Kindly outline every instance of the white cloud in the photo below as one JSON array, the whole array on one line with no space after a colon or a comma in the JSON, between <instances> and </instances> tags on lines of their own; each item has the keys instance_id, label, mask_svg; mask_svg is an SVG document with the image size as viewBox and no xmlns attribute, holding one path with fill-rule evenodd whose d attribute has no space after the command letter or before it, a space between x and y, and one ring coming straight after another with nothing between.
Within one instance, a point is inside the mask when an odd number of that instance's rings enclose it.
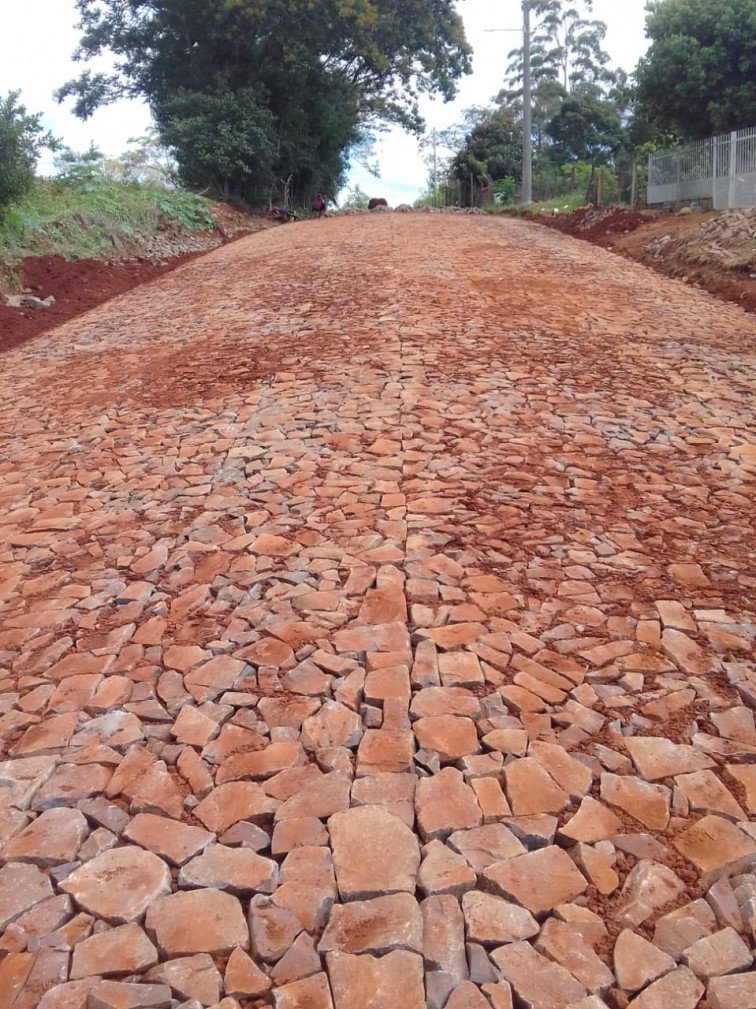
<instances>
[{"instance_id":1,"label":"white cloud","mask_svg":"<svg viewBox=\"0 0 756 1009\"><path fill-rule=\"evenodd\" d=\"M4 0L0 38L0 92L21 88L23 100L31 112L43 112L45 125L69 146L80 151L93 142L108 155L120 155L131 137L142 135L150 125L149 111L141 101L122 101L100 110L85 124L70 114L70 103L60 106L53 100L53 91L80 71L81 66L72 59L79 37L75 0ZM464 18L467 34L474 49L474 73L462 81L458 98L452 104L425 101L421 109L430 127L444 128L455 122L464 108L489 103L501 86L508 52L518 44L517 34L489 33L486 28L517 28L521 21L520 0L460 0L459 8ZM412 201L425 186L426 170L415 139L396 129L382 136L377 149L381 178L376 180L356 165L351 174L350 184L358 183L368 192L383 195L392 203ZM607 47L615 64L631 71L645 50L644 25L645 0L594 0L594 15L608 24ZM40 167L43 171L51 169L51 159L47 157Z\"/></svg>"},{"instance_id":2,"label":"white cloud","mask_svg":"<svg viewBox=\"0 0 756 1009\"><path fill-rule=\"evenodd\" d=\"M75 26L78 20L74 0L27 0L22 4L5 0L6 7L3 11L3 30L0 34L0 93L21 89L21 99L30 112L42 112L45 126L67 145L75 150L84 150L93 142L107 154L116 156L124 151L130 138L144 134L151 122L149 111L141 101L121 101L98 111L89 121L83 122L72 115L70 101L60 106L53 98L53 91L81 71L83 65L73 62L73 57L80 35ZM46 155L40 164L40 172L51 171L53 157Z\"/></svg>"}]
</instances>

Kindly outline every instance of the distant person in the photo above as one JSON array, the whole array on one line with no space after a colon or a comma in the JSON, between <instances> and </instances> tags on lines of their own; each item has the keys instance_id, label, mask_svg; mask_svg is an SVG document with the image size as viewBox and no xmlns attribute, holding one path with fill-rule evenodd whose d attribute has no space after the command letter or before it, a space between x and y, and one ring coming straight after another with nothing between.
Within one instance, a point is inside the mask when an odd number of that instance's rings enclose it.
<instances>
[{"instance_id":1,"label":"distant person","mask_svg":"<svg viewBox=\"0 0 756 1009\"><path fill-rule=\"evenodd\" d=\"M315 199L312 206L312 210L315 216L319 218L325 215L327 206L326 201L320 193Z\"/></svg>"},{"instance_id":2,"label":"distant person","mask_svg":"<svg viewBox=\"0 0 756 1009\"><path fill-rule=\"evenodd\" d=\"M273 206L271 212L274 218L282 221L282 223L288 223L292 220L298 220L298 216L295 212L284 207Z\"/></svg>"}]
</instances>

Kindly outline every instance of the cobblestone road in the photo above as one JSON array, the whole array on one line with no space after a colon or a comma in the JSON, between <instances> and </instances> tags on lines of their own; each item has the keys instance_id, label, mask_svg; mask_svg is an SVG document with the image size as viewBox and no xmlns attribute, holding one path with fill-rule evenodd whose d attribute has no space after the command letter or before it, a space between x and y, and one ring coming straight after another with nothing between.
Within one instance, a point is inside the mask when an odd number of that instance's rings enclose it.
<instances>
[{"instance_id":1,"label":"cobblestone road","mask_svg":"<svg viewBox=\"0 0 756 1009\"><path fill-rule=\"evenodd\" d=\"M250 238L217 251L1 358L0 390L0 1008L9 1009L153 1009L274 1005L279 1009L510 1009L624 1009L745 1009L756 1006L756 823L756 624L756 323L736 310L597 249L528 224L474 218L387 215L312 222Z\"/></svg>"}]
</instances>

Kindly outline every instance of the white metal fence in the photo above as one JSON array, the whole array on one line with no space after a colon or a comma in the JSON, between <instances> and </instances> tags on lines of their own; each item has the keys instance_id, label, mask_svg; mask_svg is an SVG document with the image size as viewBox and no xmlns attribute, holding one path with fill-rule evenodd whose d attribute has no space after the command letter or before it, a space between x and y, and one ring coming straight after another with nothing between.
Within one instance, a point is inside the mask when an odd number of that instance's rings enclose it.
<instances>
[{"instance_id":1,"label":"white metal fence","mask_svg":"<svg viewBox=\"0 0 756 1009\"><path fill-rule=\"evenodd\" d=\"M756 206L756 127L696 142L680 148L655 153L650 156L647 203L651 204L672 203L712 198L715 209L720 210Z\"/></svg>"}]
</instances>

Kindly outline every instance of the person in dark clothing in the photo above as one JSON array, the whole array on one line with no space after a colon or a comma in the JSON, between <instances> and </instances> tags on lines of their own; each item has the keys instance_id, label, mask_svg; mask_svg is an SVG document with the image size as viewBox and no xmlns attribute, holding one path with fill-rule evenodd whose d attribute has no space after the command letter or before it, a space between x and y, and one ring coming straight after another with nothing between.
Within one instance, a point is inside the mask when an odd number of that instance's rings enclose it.
<instances>
[{"instance_id":1,"label":"person in dark clothing","mask_svg":"<svg viewBox=\"0 0 756 1009\"><path fill-rule=\"evenodd\" d=\"M319 218L325 215L326 209L326 202L323 196L319 194L314 201L312 206L312 210L315 216Z\"/></svg>"}]
</instances>

